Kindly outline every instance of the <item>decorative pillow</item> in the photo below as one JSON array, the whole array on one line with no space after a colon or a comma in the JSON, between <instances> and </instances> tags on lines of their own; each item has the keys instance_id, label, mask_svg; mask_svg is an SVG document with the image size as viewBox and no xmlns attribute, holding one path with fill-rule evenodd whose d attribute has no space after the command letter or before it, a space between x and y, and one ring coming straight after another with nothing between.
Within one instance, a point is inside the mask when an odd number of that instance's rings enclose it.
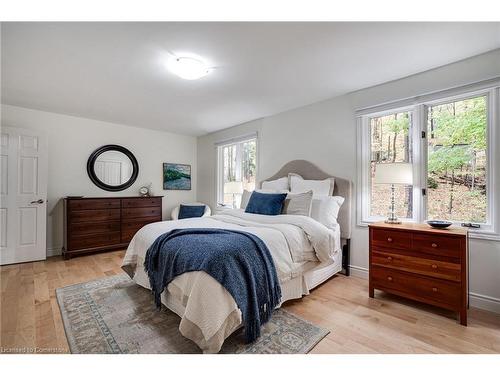
<instances>
[{"instance_id":1,"label":"decorative pillow","mask_svg":"<svg viewBox=\"0 0 500 375\"><path fill-rule=\"evenodd\" d=\"M297 215L310 216L313 196L313 191L309 191L304 193L288 193L284 203L282 213L284 214Z\"/></svg>"},{"instance_id":2,"label":"decorative pillow","mask_svg":"<svg viewBox=\"0 0 500 375\"><path fill-rule=\"evenodd\" d=\"M337 223L337 219L340 208L344 201L344 197L338 196L328 196L324 197L319 197L312 200L311 214L310 216L317 221L323 224L328 228L332 228L336 227Z\"/></svg>"},{"instance_id":3,"label":"decorative pillow","mask_svg":"<svg viewBox=\"0 0 500 375\"><path fill-rule=\"evenodd\" d=\"M288 177L284 177L276 180L262 182L262 184L261 188L265 190L284 190L289 191L289 181Z\"/></svg>"},{"instance_id":4,"label":"decorative pillow","mask_svg":"<svg viewBox=\"0 0 500 375\"><path fill-rule=\"evenodd\" d=\"M261 193L254 191L251 196L244 212L250 213L266 215L278 215L282 212L283 203L287 195L288 194L282 193L275 194L271 193Z\"/></svg>"},{"instance_id":5,"label":"decorative pillow","mask_svg":"<svg viewBox=\"0 0 500 375\"><path fill-rule=\"evenodd\" d=\"M203 205L185 205L181 204L179 210L178 219L182 219L198 217L202 217L204 214L205 210L205 206Z\"/></svg>"},{"instance_id":6,"label":"decorative pillow","mask_svg":"<svg viewBox=\"0 0 500 375\"><path fill-rule=\"evenodd\" d=\"M251 196L252 192L245 189L246 190L243 190L240 206L241 209L246 209L248 203Z\"/></svg>"},{"instance_id":7,"label":"decorative pillow","mask_svg":"<svg viewBox=\"0 0 500 375\"><path fill-rule=\"evenodd\" d=\"M305 180L299 175L294 173L290 173L289 176L291 191L293 193L298 193L307 191L312 190L314 198L319 197L326 196L330 196L333 194L334 186L334 178L328 178L324 180Z\"/></svg>"}]
</instances>

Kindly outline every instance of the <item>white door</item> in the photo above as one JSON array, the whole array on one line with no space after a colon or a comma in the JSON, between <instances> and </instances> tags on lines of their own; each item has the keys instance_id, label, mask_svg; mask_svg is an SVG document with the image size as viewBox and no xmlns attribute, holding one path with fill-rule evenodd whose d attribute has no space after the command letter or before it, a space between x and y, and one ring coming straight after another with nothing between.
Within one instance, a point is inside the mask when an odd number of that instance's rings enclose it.
<instances>
[{"instance_id":1,"label":"white door","mask_svg":"<svg viewBox=\"0 0 500 375\"><path fill-rule=\"evenodd\" d=\"M34 131L20 128L1 127L1 161L0 188L1 212L0 221L1 225L0 242L0 265L31 261L42 260L46 258L47 161L48 146L46 137Z\"/></svg>"}]
</instances>

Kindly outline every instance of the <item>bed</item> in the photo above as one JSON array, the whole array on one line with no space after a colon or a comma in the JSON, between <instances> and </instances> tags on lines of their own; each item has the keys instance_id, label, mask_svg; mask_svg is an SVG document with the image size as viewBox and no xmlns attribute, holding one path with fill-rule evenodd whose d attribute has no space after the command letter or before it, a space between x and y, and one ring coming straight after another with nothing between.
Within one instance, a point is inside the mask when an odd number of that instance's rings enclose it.
<instances>
[{"instance_id":1,"label":"bed","mask_svg":"<svg viewBox=\"0 0 500 375\"><path fill-rule=\"evenodd\" d=\"M307 295L314 288L343 270L348 276L350 229L351 195L352 187L350 181L327 174L311 163L304 160L296 160L288 163L267 180L275 180L291 173L296 173L309 180L320 180L330 177L335 177L335 187L332 194L346 198L338 214L338 226L330 229L309 217L294 215L269 216L246 213L242 210L226 210L214 216L173 221L166 221L150 224L142 228L131 241L125 255L122 266L125 271L138 285L150 289L149 279L143 267L146 252L157 237L173 229L184 228L218 228L245 231L256 235L264 241L271 252L277 271L282 293L281 303ZM161 295L161 303L181 318L179 329L182 335L196 343L204 353L215 353L219 352L226 338L242 326L242 314L233 298L225 288L204 271L186 272L175 278Z\"/></svg>"}]
</instances>

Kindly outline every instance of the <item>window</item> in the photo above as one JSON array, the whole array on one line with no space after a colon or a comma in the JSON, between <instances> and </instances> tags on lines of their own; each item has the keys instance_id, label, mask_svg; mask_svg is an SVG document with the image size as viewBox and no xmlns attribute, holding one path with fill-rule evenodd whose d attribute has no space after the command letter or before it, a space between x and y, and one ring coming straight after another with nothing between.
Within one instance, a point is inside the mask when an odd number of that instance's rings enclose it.
<instances>
[{"instance_id":1,"label":"window","mask_svg":"<svg viewBox=\"0 0 500 375\"><path fill-rule=\"evenodd\" d=\"M494 165L494 149L497 141L493 135L496 127L498 128L499 94L498 81L493 86L466 93L455 90L401 101L401 105L378 107L384 110L358 112L359 149L358 156L358 224L373 222L387 217L390 203L390 185L373 183L377 166L383 163L411 163L413 172L413 185L395 185L396 203L396 214L401 220L421 222L430 219L449 220L457 224L480 226L473 229L478 233L498 235L498 224L494 220L499 208L493 206L500 198L494 196L492 172L500 167Z\"/></svg>"},{"instance_id":2,"label":"window","mask_svg":"<svg viewBox=\"0 0 500 375\"><path fill-rule=\"evenodd\" d=\"M429 106L427 110L428 123L427 138L427 188L428 194L427 217L431 219L444 219L457 222L471 222L483 224L487 223L487 124L487 96L479 96L468 99Z\"/></svg>"},{"instance_id":3,"label":"window","mask_svg":"<svg viewBox=\"0 0 500 375\"><path fill-rule=\"evenodd\" d=\"M243 190L253 191L255 188L257 168L257 136L247 137L247 138L223 144L218 146L218 177L217 198L218 204L234 208L239 208L240 206Z\"/></svg>"},{"instance_id":4,"label":"window","mask_svg":"<svg viewBox=\"0 0 500 375\"><path fill-rule=\"evenodd\" d=\"M374 184L374 177L378 164L393 163L401 162L412 163L412 113L408 111L404 112L398 112L370 118L371 157L370 162L370 179L371 183L370 212L370 217L386 217L389 210L391 193L391 185ZM412 185L395 185L396 208L396 216L403 218L413 218L413 189Z\"/></svg>"}]
</instances>

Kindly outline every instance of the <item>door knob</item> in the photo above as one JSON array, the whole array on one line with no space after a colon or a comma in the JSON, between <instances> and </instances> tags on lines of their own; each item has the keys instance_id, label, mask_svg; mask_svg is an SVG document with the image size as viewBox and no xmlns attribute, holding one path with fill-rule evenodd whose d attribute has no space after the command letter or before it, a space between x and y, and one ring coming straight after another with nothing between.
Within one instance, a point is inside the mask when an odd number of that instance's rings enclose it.
<instances>
[{"instance_id":1,"label":"door knob","mask_svg":"<svg viewBox=\"0 0 500 375\"><path fill-rule=\"evenodd\" d=\"M35 201L31 201L30 203L33 204L43 204L44 202L44 200L43 199L39 199Z\"/></svg>"}]
</instances>

